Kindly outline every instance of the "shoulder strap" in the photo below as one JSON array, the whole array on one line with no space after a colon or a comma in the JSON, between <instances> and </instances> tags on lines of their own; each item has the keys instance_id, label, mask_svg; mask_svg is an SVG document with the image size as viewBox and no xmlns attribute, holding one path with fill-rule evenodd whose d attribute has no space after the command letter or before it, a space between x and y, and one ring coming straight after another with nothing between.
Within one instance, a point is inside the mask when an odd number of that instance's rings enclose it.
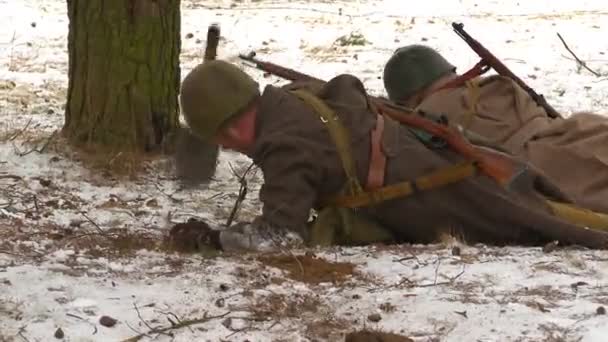
<instances>
[{"instance_id":1,"label":"shoulder strap","mask_svg":"<svg viewBox=\"0 0 608 342\"><path fill-rule=\"evenodd\" d=\"M347 178L347 184L351 195L355 195L364 192L357 178L356 169L352 154L350 135L348 131L340 121L339 118L331 108L323 101L311 93L303 89L298 89L290 91L295 95L313 108L315 112L319 115L323 123L326 125L330 135L335 144Z\"/></svg>"},{"instance_id":2,"label":"shoulder strap","mask_svg":"<svg viewBox=\"0 0 608 342\"><path fill-rule=\"evenodd\" d=\"M608 214L593 211L571 204L558 202L546 199L546 203L550 206L555 216L574 224L592 229L600 230L608 232Z\"/></svg>"},{"instance_id":3,"label":"shoulder strap","mask_svg":"<svg viewBox=\"0 0 608 342\"><path fill-rule=\"evenodd\" d=\"M454 88L462 86L465 82L475 78L484 74L490 69L482 59L480 62L479 62L466 72L443 85L443 86L435 90L434 92L441 90L450 88Z\"/></svg>"}]
</instances>

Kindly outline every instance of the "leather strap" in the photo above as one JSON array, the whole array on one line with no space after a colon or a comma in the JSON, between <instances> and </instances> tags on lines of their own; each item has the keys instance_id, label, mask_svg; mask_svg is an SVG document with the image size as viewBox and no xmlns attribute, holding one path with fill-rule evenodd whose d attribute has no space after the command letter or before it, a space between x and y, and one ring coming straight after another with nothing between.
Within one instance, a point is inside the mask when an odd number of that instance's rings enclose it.
<instances>
[{"instance_id":1,"label":"leather strap","mask_svg":"<svg viewBox=\"0 0 608 342\"><path fill-rule=\"evenodd\" d=\"M570 204L557 202L545 199L546 203L550 206L555 216L577 225L591 229L602 230L608 232L608 214L593 211Z\"/></svg>"},{"instance_id":2,"label":"leather strap","mask_svg":"<svg viewBox=\"0 0 608 342\"><path fill-rule=\"evenodd\" d=\"M323 101L315 95L303 89L299 89L291 91L296 96L309 105L310 105L326 126L331 137L337 149L338 155L341 160L342 164L347 180L347 186L351 196L364 191L357 178L355 163L352 152L350 135L348 130L340 121L336 113Z\"/></svg>"},{"instance_id":3,"label":"leather strap","mask_svg":"<svg viewBox=\"0 0 608 342\"><path fill-rule=\"evenodd\" d=\"M433 93L444 89L460 87L468 81L474 78L482 75L487 72L491 68L482 60L481 60L465 73L453 79L434 91Z\"/></svg>"},{"instance_id":4,"label":"leather strap","mask_svg":"<svg viewBox=\"0 0 608 342\"><path fill-rule=\"evenodd\" d=\"M377 114L376 126L370 133L371 138L370 141L370 159L367 179L366 190L370 191L379 188L384 184L384 180L386 164L386 156L382 148L382 140L384 129L384 116Z\"/></svg>"},{"instance_id":5,"label":"leather strap","mask_svg":"<svg viewBox=\"0 0 608 342\"><path fill-rule=\"evenodd\" d=\"M355 208L364 207L372 204L394 199L407 197L421 191L429 190L449 185L460 181L476 174L477 170L475 163L469 162L464 162L445 167L420 177L412 181L405 181L383 187L373 191L364 192L351 196L338 195L328 199L325 203L321 203L322 207L329 205L338 207Z\"/></svg>"}]
</instances>

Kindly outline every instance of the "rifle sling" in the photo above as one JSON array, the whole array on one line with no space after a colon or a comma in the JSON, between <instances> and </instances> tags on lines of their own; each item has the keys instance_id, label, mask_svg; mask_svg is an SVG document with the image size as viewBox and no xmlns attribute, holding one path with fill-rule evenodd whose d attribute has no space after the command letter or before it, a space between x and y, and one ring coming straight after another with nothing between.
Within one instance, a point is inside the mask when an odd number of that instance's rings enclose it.
<instances>
[{"instance_id":1,"label":"rifle sling","mask_svg":"<svg viewBox=\"0 0 608 342\"><path fill-rule=\"evenodd\" d=\"M454 183L475 175L477 169L474 163L470 162L464 162L445 167L417 178L411 181L404 181L394 184L385 186L376 190L365 192L352 196L335 196L326 200L322 205L330 205L340 207L355 208L364 207L374 203L378 203L398 198L403 198L420 192L434 189Z\"/></svg>"},{"instance_id":2,"label":"rifle sling","mask_svg":"<svg viewBox=\"0 0 608 342\"><path fill-rule=\"evenodd\" d=\"M608 232L608 214L593 211L570 204L557 202L549 200L545 201L551 208L551 209L556 216L564 220L577 225L591 229L606 231Z\"/></svg>"},{"instance_id":3,"label":"rifle sling","mask_svg":"<svg viewBox=\"0 0 608 342\"><path fill-rule=\"evenodd\" d=\"M340 157L347 180L348 189L351 195L355 195L364 191L363 190L358 180L350 142L351 142L350 135L345 126L340 122L339 118L333 110L323 101L311 93L303 89L298 89L291 92L305 103L312 107L316 113L321 119L327 128L330 135L336 146L339 157Z\"/></svg>"},{"instance_id":4,"label":"rifle sling","mask_svg":"<svg viewBox=\"0 0 608 342\"><path fill-rule=\"evenodd\" d=\"M434 91L433 93L440 90L454 88L459 87L465 84L466 82L484 74L490 69L485 62L481 60L465 73L451 80L439 88Z\"/></svg>"}]
</instances>

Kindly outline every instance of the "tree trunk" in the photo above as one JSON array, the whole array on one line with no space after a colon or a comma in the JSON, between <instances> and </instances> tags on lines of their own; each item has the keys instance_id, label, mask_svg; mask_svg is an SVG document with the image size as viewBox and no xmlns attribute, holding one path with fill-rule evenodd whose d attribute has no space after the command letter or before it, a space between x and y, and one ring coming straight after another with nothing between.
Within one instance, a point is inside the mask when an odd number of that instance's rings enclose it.
<instances>
[{"instance_id":1,"label":"tree trunk","mask_svg":"<svg viewBox=\"0 0 608 342\"><path fill-rule=\"evenodd\" d=\"M78 145L91 143L119 150L150 151L157 149L178 125L178 96L180 81L179 55L180 51L180 0L68 0L69 33L68 38L69 66L69 80L65 120L63 131L71 142Z\"/></svg>"}]
</instances>

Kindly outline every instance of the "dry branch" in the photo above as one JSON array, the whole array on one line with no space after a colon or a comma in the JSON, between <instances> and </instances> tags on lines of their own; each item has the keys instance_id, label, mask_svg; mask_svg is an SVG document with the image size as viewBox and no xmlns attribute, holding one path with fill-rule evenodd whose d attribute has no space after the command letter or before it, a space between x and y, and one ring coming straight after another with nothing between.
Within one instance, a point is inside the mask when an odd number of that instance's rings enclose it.
<instances>
[{"instance_id":1,"label":"dry branch","mask_svg":"<svg viewBox=\"0 0 608 342\"><path fill-rule=\"evenodd\" d=\"M226 223L226 227L230 226L234 220L242 202L245 200L248 190L248 184L246 178L245 178L255 164L251 163L242 175L238 176L232 166L230 166L234 175L238 177L238 182L239 180L240 186L239 193Z\"/></svg>"},{"instance_id":2,"label":"dry branch","mask_svg":"<svg viewBox=\"0 0 608 342\"><path fill-rule=\"evenodd\" d=\"M205 323L212 320L226 317L232 311L229 311L223 314L212 316L206 316L206 314L201 318L194 319L188 320L184 320L178 323L168 327L151 329L148 332L142 333L136 336L124 340L121 342L134 342L138 341L142 338L150 334L158 334L165 333L169 331L191 326L197 324Z\"/></svg>"},{"instance_id":3,"label":"dry branch","mask_svg":"<svg viewBox=\"0 0 608 342\"><path fill-rule=\"evenodd\" d=\"M20 135L27 130L27 129L31 123L33 118L30 118L24 127L22 128L14 134L8 139L8 141L12 141L14 140Z\"/></svg>"},{"instance_id":4,"label":"dry branch","mask_svg":"<svg viewBox=\"0 0 608 342\"><path fill-rule=\"evenodd\" d=\"M569 47L565 41L560 34L561 33L557 33L557 35L560 40L566 49L575 59L578 65L586 69L594 75L598 77L601 77L602 75L588 67L585 62L580 59Z\"/></svg>"}]
</instances>

